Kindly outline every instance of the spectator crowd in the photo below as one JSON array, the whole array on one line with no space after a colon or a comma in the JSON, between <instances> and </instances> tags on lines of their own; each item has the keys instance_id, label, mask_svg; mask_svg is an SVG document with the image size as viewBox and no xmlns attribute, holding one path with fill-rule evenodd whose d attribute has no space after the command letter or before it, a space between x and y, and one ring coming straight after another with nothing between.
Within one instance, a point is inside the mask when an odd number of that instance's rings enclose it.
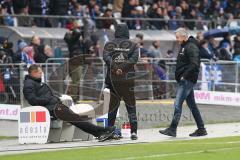
<instances>
[{"instance_id":1,"label":"spectator crowd","mask_svg":"<svg viewBox=\"0 0 240 160\"><path fill-rule=\"evenodd\" d=\"M103 28L111 28L114 24L122 21L126 21L130 29L167 29L174 30L179 27L186 27L190 29L204 29L210 26L212 19L217 26L222 27L228 25L238 25L238 22L234 20L240 18L240 0L161 0L88 0L20 0L0 0L1 5L0 10L2 16L0 20L0 25L19 26L57 27L64 27L71 28L75 20L82 27L86 21L98 29ZM75 16L78 18L53 18L48 17L45 15L64 16ZM33 17L29 18L28 15L38 15L43 17ZM141 18L155 18L152 20L144 20ZM24 16L15 18L12 15ZM126 18L133 18L132 20L126 20ZM118 18L125 18L120 20Z\"/></svg>"},{"instance_id":2,"label":"spectator crowd","mask_svg":"<svg viewBox=\"0 0 240 160\"><path fill-rule=\"evenodd\" d=\"M30 65L36 63L45 63L45 61L49 58L54 56L52 49L49 45L46 45L42 44L40 39L39 36L34 36L31 38L31 42L29 44L23 40L19 40L18 43L18 48L16 52L13 51L13 46L11 42L8 42L8 39L2 37L2 39L0 43L1 44L0 51L0 62L3 63L7 64L12 63L24 63L28 65Z\"/></svg>"}]
</instances>

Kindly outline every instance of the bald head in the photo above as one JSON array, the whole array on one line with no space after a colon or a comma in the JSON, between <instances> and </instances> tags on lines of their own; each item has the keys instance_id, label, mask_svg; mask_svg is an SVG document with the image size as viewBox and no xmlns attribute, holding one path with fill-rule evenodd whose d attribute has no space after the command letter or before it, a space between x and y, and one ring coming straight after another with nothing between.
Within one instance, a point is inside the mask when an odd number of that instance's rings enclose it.
<instances>
[{"instance_id":1,"label":"bald head","mask_svg":"<svg viewBox=\"0 0 240 160\"><path fill-rule=\"evenodd\" d=\"M176 39L181 45L184 41L187 41L189 35L188 34L187 30L184 28L179 28L175 31Z\"/></svg>"}]
</instances>

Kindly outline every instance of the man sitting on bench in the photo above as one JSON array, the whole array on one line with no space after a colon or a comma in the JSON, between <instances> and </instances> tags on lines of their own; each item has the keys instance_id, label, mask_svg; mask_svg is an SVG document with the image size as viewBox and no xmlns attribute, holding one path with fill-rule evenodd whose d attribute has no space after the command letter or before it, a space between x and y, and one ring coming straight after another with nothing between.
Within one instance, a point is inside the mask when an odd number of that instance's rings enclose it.
<instances>
[{"instance_id":1,"label":"man sitting on bench","mask_svg":"<svg viewBox=\"0 0 240 160\"><path fill-rule=\"evenodd\" d=\"M115 128L116 127L111 127L105 128L98 126L86 121L86 118L83 117L76 114L66 106L62 103L58 96L54 95L53 91L51 90L49 86L41 81L42 73L42 68L38 65L34 64L29 67L28 71L28 75L26 75L24 82L23 93L26 100L27 100L30 105L35 106L41 106L46 107L49 111L51 116L55 118L55 119L59 119L68 122L82 130L98 138L99 141L101 142L106 140L113 135Z\"/></svg>"}]
</instances>

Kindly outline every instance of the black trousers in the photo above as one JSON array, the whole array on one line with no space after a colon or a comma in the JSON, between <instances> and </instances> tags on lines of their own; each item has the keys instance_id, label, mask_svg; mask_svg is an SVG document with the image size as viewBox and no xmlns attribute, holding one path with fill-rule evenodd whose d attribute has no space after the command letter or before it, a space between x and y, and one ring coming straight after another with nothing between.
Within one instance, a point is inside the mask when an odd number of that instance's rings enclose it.
<instances>
[{"instance_id":1,"label":"black trousers","mask_svg":"<svg viewBox=\"0 0 240 160\"><path fill-rule=\"evenodd\" d=\"M128 114L129 122L130 120L131 129L131 133L135 132L136 134L137 132L137 125L136 106L136 101L134 93L134 81L121 81L117 82L111 82L113 83L109 86L110 90L110 99L108 117L108 124L109 126L113 126L115 123L117 112L120 105L121 98L122 99L123 99L125 103Z\"/></svg>"},{"instance_id":2,"label":"black trousers","mask_svg":"<svg viewBox=\"0 0 240 160\"><path fill-rule=\"evenodd\" d=\"M91 134L96 137L100 136L102 133L106 131L106 129L102 127L95 125L87 121L87 117L81 116L80 116L77 114L76 114L66 106L62 104L57 104L52 112L49 113L54 117L64 121L66 121L77 127L82 130L90 134Z\"/></svg>"}]
</instances>

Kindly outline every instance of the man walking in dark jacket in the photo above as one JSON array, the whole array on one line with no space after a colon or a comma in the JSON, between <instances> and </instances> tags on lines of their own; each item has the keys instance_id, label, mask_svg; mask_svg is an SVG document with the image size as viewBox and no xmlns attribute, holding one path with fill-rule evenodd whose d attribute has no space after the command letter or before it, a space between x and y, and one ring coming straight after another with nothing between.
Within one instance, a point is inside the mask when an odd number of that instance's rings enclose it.
<instances>
[{"instance_id":1,"label":"man walking in dark jacket","mask_svg":"<svg viewBox=\"0 0 240 160\"><path fill-rule=\"evenodd\" d=\"M107 65L107 75L105 81L107 86L110 90L110 100L108 118L108 125L113 126L115 122L116 116L120 103L121 99L123 99L125 103L127 110L130 123L131 127L131 139L136 141L137 137L137 125L136 106L136 102L134 92L134 64L136 64L138 60L138 50L135 43L131 42L129 39L129 30L127 24L117 24L115 32L115 39L112 41L105 44L103 54L103 58Z\"/></svg>"},{"instance_id":2,"label":"man walking in dark jacket","mask_svg":"<svg viewBox=\"0 0 240 160\"><path fill-rule=\"evenodd\" d=\"M204 126L204 122L203 121L200 113L195 102L194 96L194 92L193 88L196 82L197 82L199 71L200 66L200 62L199 45L196 39L195 39L191 36L189 37L187 32L184 28L180 28L176 30L176 37L177 41L181 44L181 48L179 53L177 57L177 62L175 74L175 78L177 82L177 88L176 97L174 105L175 109L173 118L170 127L164 130L162 130L158 131L162 134L170 136L176 137L176 132L179 121L181 116L182 110L182 105L185 99L192 113L198 128L195 132L189 135L194 137L199 136L203 136L207 135L207 132Z\"/></svg>"},{"instance_id":3,"label":"man walking in dark jacket","mask_svg":"<svg viewBox=\"0 0 240 160\"><path fill-rule=\"evenodd\" d=\"M94 125L86 121L86 118L83 117L76 114L66 106L62 104L59 98L55 95L47 84L41 82L42 72L42 71L41 67L35 64L34 64L29 67L28 71L29 75L26 76L25 79L24 83L23 92L25 98L28 102L30 105L34 106L38 105L46 107L49 111L51 116L52 116L57 119L57 118L68 122L74 125L80 129L95 136L96 137L98 137L99 141L104 141L106 140L113 135L115 128L116 127L111 127L105 128Z\"/></svg>"}]
</instances>

